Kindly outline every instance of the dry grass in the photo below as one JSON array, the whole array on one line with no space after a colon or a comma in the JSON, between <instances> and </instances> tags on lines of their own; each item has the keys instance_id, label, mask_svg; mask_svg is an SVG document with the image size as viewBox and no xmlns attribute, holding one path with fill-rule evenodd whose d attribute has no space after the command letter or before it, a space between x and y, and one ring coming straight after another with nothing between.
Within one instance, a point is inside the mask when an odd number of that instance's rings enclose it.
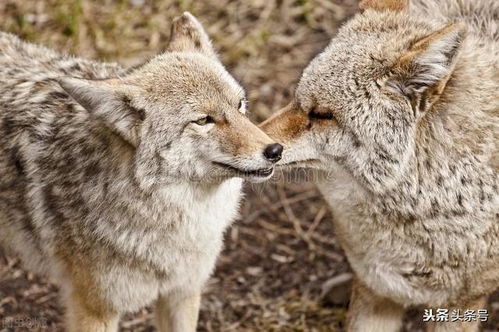
<instances>
[{"instance_id":1,"label":"dry grass","mask_svg":"<svg viewBox=\"0 0 499 332\"><path fill-rule=\"evenodd\" d=\"M87 0L1 0L0 5L0 29L16 33L23 38L86 57L136 64L161 51L168 41L170 20L187 9L198 16L212 37L223 61L248 90L254 121L260 121L291 100L292 88L307 62L324 47L342 22L355 12L357 0L272 0L220 1L116 0L91 1ZM327 280L349 272L349 267L332 234L331 217L324 203L312 186L303 182L282 182L250 187L239 220L227 234L226 249L219 260L216 272L208 286L203 301L200 322L200 331L340 331L345 318L348 283L336 291L337 296L322 296L322 287ZM46 281L23 271L15 258L0 258L0 323L9 317L28 317L45 321L52 332L62 330L61 309L57 302L57 288ZM126 316L122 323L122 331L152 331L152 313L147 309L142 312ZM499 329L499 296L495 295L489 309L494 319L487 325L490 330ZM406 331L416 331L421 328L419 312L415 311L406 321Z\"/></svg>"}]
</instances>

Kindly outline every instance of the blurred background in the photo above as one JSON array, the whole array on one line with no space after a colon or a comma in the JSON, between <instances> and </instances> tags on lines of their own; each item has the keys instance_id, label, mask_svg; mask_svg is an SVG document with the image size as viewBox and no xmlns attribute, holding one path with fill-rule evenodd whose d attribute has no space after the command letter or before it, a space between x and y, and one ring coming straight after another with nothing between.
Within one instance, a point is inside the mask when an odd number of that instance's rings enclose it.
<instances>
[{"instance_id":1,"label":"blurred background","mask_svg":"<svg viewBox=\"0 0 499 332\"><path fill-rule=\"evenodd\" d=\"M341 24L357 11L357 0L248 0L240 1L218 0L99 0L0 0L0 29L17 34L24 39L79 56L130 65L140 64L165 48L169 37L171 20L186 10L197 16L204 25L221 57L222 61L248 91L252 120L258 123L290 101L294 87L304 67L325 46ZM336 242L329 212L325 203L312 185L303 181L285 181L281 179L265 185L248 185L240 218L226 234L226 247L218 262L215 274L207 286L203 299L199 331L341 331L344 323L350 289L351 274L343 254ZM58 302L57 288L47 281L22 269L17 259L0 254L0 320L27 319L45 324L48 331L62 331L62 309ZM121 331L153 331L153 314L149 308L140 312L127 315L121 322ZM483 328L487 331L499 331L499 297L497 293L489 301L490 320ZM415 309L408 313L405 324L405 331L422 331L421 311ZM26 327L14 329L0 325L0 331L27 331Z\"/></svg>"}]
</instances>

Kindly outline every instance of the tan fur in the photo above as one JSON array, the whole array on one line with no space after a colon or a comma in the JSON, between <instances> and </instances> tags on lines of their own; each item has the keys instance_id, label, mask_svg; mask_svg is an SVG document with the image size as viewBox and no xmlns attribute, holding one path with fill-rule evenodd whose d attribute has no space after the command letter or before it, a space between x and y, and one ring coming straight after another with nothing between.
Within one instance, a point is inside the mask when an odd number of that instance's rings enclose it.
<instances>
[{"instance_id":1,"label":"tan fur","mask_svg":"<svg viewBox=\"0 0 499 332\"><path fill-rule=\"evenodd\" d=\"M193 331L196 329L201 297L199 294L193 294L192 296L188 296L180 300L176 300L171 298L161 297L157 300L156 306L157 320L157 326L160 331Z\"/></svg>"},{"instance_id":2,"label":"tan fur","mask_svg":"<svg viewBox=\"0 0 499 332\"><path fill-rule=\"evenodd\" d=\"M281 110L265 121L265 123L273 122L275 125L273 128L273 132L277 137L281 137L283 141L291 140L305 130L307 123L308 123L307 118L303 112L297 111L297 107L293 104L291 104ZM263 122L261 126L265 126Z\"/></svg>"},{"instance_id":3,"label":"tan fur","mask_svg":"<svg viewBox=\"0 0 499 332\"><path fill-rule=\"evenodd\" d=\"M117 331L118 327L119 316L118 313L108 311L106 306L100 304L96 304L96 299L92 299L85 293L90 289L86 288L82 288L81 291L75 291L66 298L66 323L68 332L83 332L87 331L98 332L112 332ZM81 286L89 286L88 285L78 285Z\"/></svg>"},{"instance_id":4,"label":"tan fur","mask_svg":"<svg viewBox=\"0 0 499 332\"><path fill-rule=\"evenodd\" d=\"M364 0L359 3L359 8L363 10L370 9L378 11L390 10L393 11L402 11L406 9L408 5L408 0Z\"/></svg>"},{"instance_id":5,"label":"tan fur","mask_svg":"<svg viewBox=\"0 0 499 332\"><path fill-rule=\"evenodd\" d=\"M265 146L272 141L261 131L252 130L254 125L252 123L248 123L246 116L241 114L236 114L230 119L230 123L226 120L217 125L220 129L220 140L226 143L226 149L236 155L240 154L243 155L252 155L260 152L263 146Z\"/></svg>"},{"instance_id":6,"label":"tan fur","mask_svg":"<svg viewBox=\"0 0 499 332\"><path fill-rule=\"evenodd\" d=\"M351 300L347 320L347 330L350 331L376 332L383 331L396 331L400 329L402 325L402 318L404 314L403 308L389 299L381 297L375 294L368 288L364 286L357 279L353 283Z\"/></svg>"},{"instance_id":7,"label":"tan fur","mask_svg":"<svg viewBox=\"0 0 499 332\"><path fill-rule=\"evenodd\" d=\"M261 125L264 130L287 147L281 165L286 166L313 166L317 186L331 207L337 236L357 277L349 317L349 331L397 331L401 325L401 317L407 307L422 306L427 308L472 309L478 300L493 292L499 284L499 33L495 19L499 13L499 3L491 0L468 1L464 0L412 0L408 10L403 10L406 1L365 1L362 6L365 10L343 26L327 48L312 61L303 73L291 105ZM477 329L477 323L441 324L436 331L461 331Z\"/></svg>"},{"instance_id":8,"label":"tan fur","mask_svg":"<svg viewBox=\"0 0 499 332\"><path fill-rule=\"evenodd\" d=\"M172 26L168 48L169 51L196 51L200 49L204 53L216 59L216 54L211 46L211 42L205 33L200 33L203 29L199 22L190 20L186 15L177 18L172 22Z\"/></svg>"}]
</instances>

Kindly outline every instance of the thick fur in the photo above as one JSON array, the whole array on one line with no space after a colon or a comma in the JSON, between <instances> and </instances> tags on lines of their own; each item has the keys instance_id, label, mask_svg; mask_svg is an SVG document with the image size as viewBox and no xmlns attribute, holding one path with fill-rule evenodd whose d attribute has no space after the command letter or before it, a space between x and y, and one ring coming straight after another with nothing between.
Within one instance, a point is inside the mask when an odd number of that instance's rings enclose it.
<instances>
[{"instance_id":1,"label":"thick fur","mask_svg":"<svg viewBox=\"0 0 499 332\"><path fill-rule=\"evenodd\" d=\"M262 124L264 130L287 147L282 164L317 167L317 185L332 208L336 233L357 276L350 311L349 331L394 331L400 328L404 308L415 305L430 307L472 309L499 286L499 35L498 31L499 3L494 0L412 0L407 8L406 1L390 0L362 2L362 11L342 28L332 42L305 70L296 91L294 102ZM434 326L436 331L473 331L477 324L449 324Z\"/></svg>"},{"instance_id":2,"label":"thick fur","mask_svg":"<svg viewBox=\"0 0 499 332\"><path fill-rule=\"evenodd\" d=\"M216 258L221 249L223 232L235 218L240 198L243 172L272 167L272 163L263 157L264 148L273 141L245 117L244 91L223 68L199 22L188 12L174 22L169 50L137 68L125 69L116 64L93 62L64 55L43 47L23 42L13 35L0 33L0 241L3 247L18 255L32 269L48 275L60 284L67 307L69 331L112 331L117 329L119 315L124 312L135 311L157 300L159 331L195 331L202 287L212 272Z\"/></svg>"}]
</instances>

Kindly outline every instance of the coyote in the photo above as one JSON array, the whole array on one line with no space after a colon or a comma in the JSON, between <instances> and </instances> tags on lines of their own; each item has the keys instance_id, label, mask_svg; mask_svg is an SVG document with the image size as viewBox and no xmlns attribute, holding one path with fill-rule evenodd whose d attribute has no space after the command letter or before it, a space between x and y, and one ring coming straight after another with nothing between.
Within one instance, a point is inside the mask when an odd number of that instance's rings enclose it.
<instances>
[{"instance_id":1,"label":"coyote","mask_svg":"<svg viewBox=\"0 0 499 332\"><path fill-rule=\"evenodd\" d=\"M315 168L317 186L331 207L335 223L335 231L355 274L348 324L348 331L395 331L400 329L404 310L411 306L456 310L484 308L486 296L499 286L499 34L497 22L499 2L492 0L419 0L411 2L394 0L367 0L360 3L361 12L342 27L326 49L314 59L304 71L291 103L262 124L261 128L287 148L279 164ZM472 331L478 329L478 323L440 322L429 326L436 331Z\"/></svg>"},{"instance_id":2,"label":"coyote","mask_svg":"<svg viewBox=\"0 0 499 332\"><path fill-rule=\"evenodd\" d=\"M166 52L135 68L125 69L116 64L93 62L64 55L40 46L26 43L7 33L0 33L0 241L3 247L17 255L32 269L48 275L59 283L67 312L68 331L116 331L120 313L138 310L156 300L157 324L160 331L188 332L196 329L202 286L210 275L222 246L222 234L236 216L243 178L259 181L270 177L282 151L282 146L274 142L247 118L244 91L220 63L202 26L191 14L185 13L173 22L171 39Z\"/></svg>"}]
</instances>

